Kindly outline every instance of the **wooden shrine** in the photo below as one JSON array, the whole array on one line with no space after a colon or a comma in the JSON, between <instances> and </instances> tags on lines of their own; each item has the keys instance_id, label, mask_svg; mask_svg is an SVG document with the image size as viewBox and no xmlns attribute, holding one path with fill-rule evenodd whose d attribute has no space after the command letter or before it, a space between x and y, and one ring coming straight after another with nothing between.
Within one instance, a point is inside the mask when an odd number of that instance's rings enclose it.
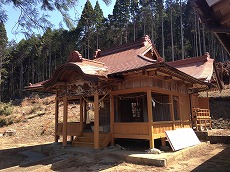
<instances>
[{"instance_id":1,"label":"wooden shrine","mask_svg":"<svg viewBox=\"0 0 230 172\"><path fill-rule=\"evenodd\" d=\"M99 50L95 51L94 60L84 59L78 51L72 51L66 63L57 68L53 75L49 80L26 87L27 90L37 90L56 93L55 124L55 142L59 141L59 136L62 136L63 147L67 145L67 137L70 136L72 141L72 146L91 146L97 149L106 147L109 143L113 145L115 139L119 138L140 139L149 140L149 147L154 149L154 139L162 139L162 144L165 144L165 131L180 128L188 128L192 127L192 120L193 108L199 108L198 92L213 89L222 89L219 78L216 74L214 61L210 58L208 52L203 56L186 59L167 63L161 58L148 36L146 36L140 40L124 45L112 48L104 51ZM74 101L80 105L80 122L68 122L68 104ZM61 104L63 107L63 116L62 123L58 122ZM93 118L90 122L88 120L90 113Z\"/></svg>"}]
</instances>

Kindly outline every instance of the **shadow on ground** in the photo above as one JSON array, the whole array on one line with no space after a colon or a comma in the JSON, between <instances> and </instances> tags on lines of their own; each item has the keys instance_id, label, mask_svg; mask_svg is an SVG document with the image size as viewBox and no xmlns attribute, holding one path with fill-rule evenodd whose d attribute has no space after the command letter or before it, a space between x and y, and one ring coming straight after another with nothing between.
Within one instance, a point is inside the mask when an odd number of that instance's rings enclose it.
<instances>
[{"instance_id":1,"label":"shadow on ground","mask_svg":"<svg viewBox=\"0 0 230 172\"><path fill-rule=\"evenodd\" d=\"M78 169L82 169L97 170L107 169L117 165L120 163L116 159L109 157L103 156L103 151L97 151L93 149L87 148L81 148L75 149L77 148L69 147L63 148L60 143L56 144L49 144L39 145L24 147L0 150L0 171L10 172L13 171L31 171L39 169L43 171L42 168L47 167L44 170L52 169L53 170L60 170L74 167ZM92 164L89 166L88 164Z\"/></svg>"},{"instance_id":2,"label":"shadow on ground","mask_svg":"<svg viewBox=\"0 0 230 172\"><path fill-rule=\"evenodd\" d=\"M223 172L229 172L230 170L230 145L228 145L225 149L216 155L206 161L191 171L194 172L200 172L207 171L207 168L209 172L218 172L216 171Z\"/></svg>"},{"instance_id":3,"label":"shadow on ground","mask_svg":"<svg viewBox=\"0 0 230 172\"><path fill-rule=\"evenodd\" d=\"M0 170L1 170L17 166L21 167L25 167L41 163L39 164L45 165L49 163L49 161L46 162L42 160L44 160L52 156L52 154L57 154L56 151L58 149L62 146L58 145L55 145L55 146L51 144L45 144L41 145L29 146L24 147L8 149L0 150L0 160L1 158L0 165Z\"/></svg>"}]
</instances>

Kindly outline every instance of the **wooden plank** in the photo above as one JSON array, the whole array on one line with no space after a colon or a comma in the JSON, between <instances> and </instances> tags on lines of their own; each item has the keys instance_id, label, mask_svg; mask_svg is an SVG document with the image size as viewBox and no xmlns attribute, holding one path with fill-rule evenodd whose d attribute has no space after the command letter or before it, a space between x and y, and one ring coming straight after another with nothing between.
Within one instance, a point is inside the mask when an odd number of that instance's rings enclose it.
<instances>
[{"instance_id":1,"label":"wooden plank","mask_svg":"<svg viewBox=\"0 0 230 172\"><path fill-rule=\"evenodd\" d=\"M150 148L154 148L154 140L152 136L153 132L153 125L152 127L153 120L152 105L152 99L151 90L148 90L147 93L147 101L148 113L148 117L149 133L149 140Z\"/></svg>"},{"instance_id":2,"label":"wooden plank","mask_svg":"<svg viewBox=\"0 0 230 172\"><path fill-rule=\"evenodd\" d=\"M174 151L175 151L188 147L196 145L200 143L200 142L195 133L191 128L182 128L184 129L180 129L169 131L165 131L166 135L171 146L173 150Z\"/></svg>"},{"instance_id":3,"label":"wooden plank","mask_svg":"<svg viewBox=\"0 0 230 172\"><path fill-rule=\"evenodd\" d=\"M114 97L112 94L110 97L110 125L111 139L111 145L114 145L114 139L113 135L114 131L114 110L115 112L114 105Z\"/></svg>"},{"instance_id":4,"label":"wooden plank","mask_svg":"<svg viewBox=\"0 0 230 172\"><path fill-rule=\"evenodd\" d=\"M149 89L151 89L151 87L142 87L140 88L134 88L121 90L111 91L111 95L128 94L130 93L141 92L145 92Z\"/></svg>"},{"instance_id":5,"label":"wooden plank","mask_svg":"<svg viewBox=\"0 0 230 172\"><path fill-rule=\"evenodd\" d=\"M68 108L68 104L67 95L65 95L63 99L64 107L63 112L64 110L63 115L63 133L62 131L63 139L63 144L62 142L63 146L67 146L67 122Z\"/></svg>"},{"instance_id":6,"label":"wooden plank","mask_svg":"<svg viewBox=\"0 0 230 172\"><path fill-rule=\"evenodd\" d=\"M113 132L115 134L132 135L149 135L149 126L147 122L135 122L125 123L121 122L123 123L114 123L114 127Z\"/></svg>"},{"instance_id":7,"label":"wooden plank","mask_svg":"<svg viewBox=\"0 0 230 172\"><path fill-rule=\"evenodd\" d=\"M153 134L153 138L156 139L162 138L166 137L166 134L164 133L161 133L157 134Z\"/></svg>"},{"instance_id":8,"label":"wooden plank","mask_svg":"<svg viewBox=\"0 0 230 172\"><path fill-rule=\"evenodd\" d=\"M114 138L122 138L137 139L149 139L149 135L138 135L132 134L134 135L130 134L125 135L123 134L114 134Z\"/></svg>"},{"instance_id":9,"label":"wooden plank","mask_svg":"<svg viewBox=\"0 0 230 172\"><path fill-rule=\"evenodd\" d=\"M99 149L99 96L97 92L94 94L94 147L95 149Z\"/></svg>"}]
</instances>

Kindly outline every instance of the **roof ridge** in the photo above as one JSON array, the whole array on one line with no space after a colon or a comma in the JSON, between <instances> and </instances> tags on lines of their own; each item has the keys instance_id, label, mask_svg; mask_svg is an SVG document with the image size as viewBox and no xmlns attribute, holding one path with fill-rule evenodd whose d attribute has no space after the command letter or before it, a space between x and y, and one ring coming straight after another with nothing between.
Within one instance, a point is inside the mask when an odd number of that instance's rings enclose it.
<instances>
[{"instance_id":1,"label":"roof ridge","mask_svg":"<svg viewBox=\"0 0 230 172\"><path fill-rule=\"evenodd\" d=\"M167 62L167 64L173 66L173 67L183 65L190 64L195 62L208 61L210 59L211 59L209 54L207 51L203 56L193 57L188 58L174 61Z\"/></svg>"},{"instance_id":2,"label":"roof ridge","mask_svg":"<svg viewBox=\"0 0 230 172\"><path fill-rule=\"evenodd\" d=\"M146 35L140 39L133 42L130 42L126 44L115 46L112 48L111 48L104 50L96 50L94 58L98 58L112 54L119 52L121 52L127 50L131 48L134 48L138 46L142 47L148 45L148 44L152 44L150 39L148 35Z\"/></svg>"}]
</instances>

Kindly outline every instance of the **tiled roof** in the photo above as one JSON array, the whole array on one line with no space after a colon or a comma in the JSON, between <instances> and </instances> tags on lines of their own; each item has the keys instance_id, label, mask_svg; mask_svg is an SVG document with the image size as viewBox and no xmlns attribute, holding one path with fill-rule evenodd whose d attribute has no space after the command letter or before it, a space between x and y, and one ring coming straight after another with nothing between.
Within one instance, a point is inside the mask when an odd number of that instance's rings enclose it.
<instances>
[{"instance_id":1,"label":"tiled roof","mask_svg":"<svg viewBox=\"0 0 230 172\"><path fill-rule=\"evenodd\" d=\"M39 89L44 87L48 87L54 85L57 81L60 82L67 82L71 80L80 76L81 79L81 77L86 80L92 80L96 81L99 78L106 78L108 73L108 68L102 63L95 61L82 58L80 53L76 51L72 51L74 52L71 52L69 57L66 63L62 65L58 68L55 71L55 72L52 77L48 80L33 84L31 84L24 89L28 90Z\"/></svg>"},{"instance_id":2,"label":"tiled roof","mask_svg":"<svg viewBox=\"0 0 230 172\"><path fill-rule=\"evenodd\" d=\"M108 68L109 70L109 74L113 74L118 73L129 71L134 69L138 69L152 64L154 63L161 58L160 56L152 44L148 36L146 36L142 39L129 44L123 45L110 49L103 51L98 51L96 57L95 61L104 63Z\"/></svg>"},{"instance_id":3,"label":"tiled roof","mask_svg":"<svg viewBox=\"0 0 230 172\"><path fill-rule=\"evenodd\" d=\"M66 64L61 65L60 67L56 69L54 74L49 80L25 87L29 89L44 88L48 88L55 84L59 82L74 82L80 78L85 80L92 81L96 81L99 79L104 79L108 77L113 77L113 74L120 74L126 72L135 71L143 69L152 68L158 68L164 72L177 77L183 80L192 81L190 82L204 84L203 80L204 81L210 81L214 70L213 65L213 59L210 58L208 53L203 56L185 59L172 62L164 63L162 59L155 48L152 44L148 36L145 36L143 39L127 44L119 46L103 51L97 50L94 57L96 59L92 60L84 59L79 52L75 51L71 52Z\"/></svg>"},{"instance_id":4,"label":"tiled roof","mask_svg":"<svg viewBox=\"0 0 230 172\"><path fill-rule=\"evenodd\" d=\"M169 62L167 64L193 77L207 82L210 81L213 74L213 66L214 60L210 58L209 53L207 53L203 56L195 57L186 59Z\"/></svg>"}]
</instances>

